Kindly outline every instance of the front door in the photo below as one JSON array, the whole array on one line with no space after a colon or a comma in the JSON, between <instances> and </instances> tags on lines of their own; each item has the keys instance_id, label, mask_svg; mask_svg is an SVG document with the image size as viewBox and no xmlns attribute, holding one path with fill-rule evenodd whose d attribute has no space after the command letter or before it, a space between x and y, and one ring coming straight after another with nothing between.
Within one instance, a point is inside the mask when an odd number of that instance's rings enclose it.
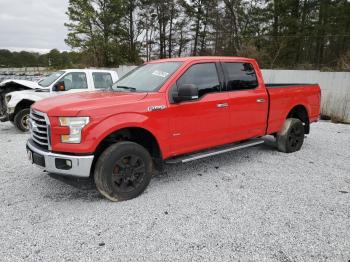
<instances>
[{"instance_id":1,"label":"front door","mask_svg":"<svg viewBox=\"0 0 350 262\"><path fill-rule=\"evenodd\" d=\"M72 73L68 73L62 77L56 82L60 82L63 81L65 85L65 91L61 94L73 93L77 92L88 91L88 84L86 74L85 72L70 72Z\"/></svg>"},{"instance_id":2,"label":"front door","mask_svg":"<svg viewBox=\"0 0 350 262\"><path fill-rule=\"evenodd\" d=\"M170 119L170 134L172 143L172 154L177 155L195 151L223 144L228 141L229 118L228 107L228 93L221 92L221 83L219 79L215 63L202 63L192 65L177 81L173 87L172 92L176 91L179 86L186 84L195 84L198 88L199 94L199 98L195 100L178 103L172 103L169 105Z\"/></svg>"}]
</instances>

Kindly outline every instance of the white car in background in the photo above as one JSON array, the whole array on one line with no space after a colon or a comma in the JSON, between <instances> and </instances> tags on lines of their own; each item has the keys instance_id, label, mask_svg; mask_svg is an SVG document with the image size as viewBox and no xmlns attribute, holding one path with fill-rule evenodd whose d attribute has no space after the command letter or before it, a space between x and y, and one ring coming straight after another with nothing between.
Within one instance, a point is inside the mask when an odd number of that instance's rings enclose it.
<instances>
[{"instance_id":1,"label":"white car in background","mask_svg":"<svg viewBox=\"0 0 350 262\"><path fill-rule=\"evenodd\" d=\"M85 69L68 69L55 72L37 82L33 82L25 80L7 80L1 83L0 84L0 122L10 121L20 130L24 132L29 131L29 118L30 106L34 103L45 98L60 95L67 94L75 92L90 91L101 89L106 89L112 86L112 84L118 80L118 76L117 72L109 70Z\"/></svg>"}]
</instances>

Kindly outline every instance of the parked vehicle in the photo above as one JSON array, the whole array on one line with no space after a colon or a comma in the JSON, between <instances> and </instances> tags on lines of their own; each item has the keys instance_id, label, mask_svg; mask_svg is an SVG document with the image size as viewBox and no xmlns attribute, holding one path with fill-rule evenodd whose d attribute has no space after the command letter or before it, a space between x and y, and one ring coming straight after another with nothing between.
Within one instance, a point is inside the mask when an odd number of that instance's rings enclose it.
<instances>
[{"instance_id":1,"label":"parked vehicle","mask_svg":"<svg viewBox=\"0 0 350 262\"><path fill-rule=\"evenodd\" d=\"M32 104L45 98L70 93L86 91L91 91L97 89L105 89L111 87L114 82L118 80L118 74L114 71L106 70L84 69L67 69L50 74L49 76L37 82L27 81L29 80L6 80L0 84L0 122L10 121L21 131L25 132L29 130L29 109Z\"/></svg>"},{"instance_id":2,"label":"parked vehicle","mask_svg":"<svg viewBox=\"0 0 350 262\"><path fill-rule=\"evenodd\" d=\"M271 135L276 137L278 150L288 153L300 150L304 139L304 134L310 133L310 123L317 121L320 113L320 87L316 84L265 84L260 69L254 59L231 57L192 57L152 61L141 66L124 76L107 91L73 94L53 99L49 98L36 103L32 107L30 119L31 127L31 137L26 144L29 157L33 163L43 167L49 172L87 178L93 175L98 191L112 201L131 199L141 194L149 184L154 168L162 168L163 163L183 163L201 158L263 143L262 136Z\"/></svg>"}]
</instances>

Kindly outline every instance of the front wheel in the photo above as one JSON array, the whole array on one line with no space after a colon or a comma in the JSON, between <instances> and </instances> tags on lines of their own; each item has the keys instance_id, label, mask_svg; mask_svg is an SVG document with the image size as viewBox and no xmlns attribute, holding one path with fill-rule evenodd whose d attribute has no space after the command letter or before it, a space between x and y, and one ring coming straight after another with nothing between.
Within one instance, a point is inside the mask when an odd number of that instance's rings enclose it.
<instances>
[{"instance_id":1,"label":"front wheel","mask_svg":"<svg viewBox=\"0 0 350 262\"><path fill-rule=\"evenodd\" d=\"M305 132L304 126L302 122L298 119L294 118L290 118L285 121L285 122L281 131L278 133L276 137L277 141L277 146L279 151L287 153L291 153L300 150L303 144Z\"/></svg>"},{"instance_id":2,"label":"front wheel","mask_svg":"<svg viewBox=\"0 0 350 262\"><path fill-rule=\"evenodd\" d=\"M29 123L30 109L28 108L24 108L26 109L23 109L18 112L17 113L14 118L14 124L20 131L24 132L28 132L29 130Z\"/></svg>"},{"instance_id":3,"label":"front wheel","mask_svg":"<svg viewBox=\"0 0 350 262\"><path fill-rule=\"evenodd\" d=\"M131 199L140 195L146 188L150 182L152 175L153 166L152 163L152 159L149 153L145 148L138 144L133 142L123 141L112 145L109 147L102 153L97 162L94 174L94 178L97 189L105 197L112 201L118 201Z\"/></svg>"}]
</instances>

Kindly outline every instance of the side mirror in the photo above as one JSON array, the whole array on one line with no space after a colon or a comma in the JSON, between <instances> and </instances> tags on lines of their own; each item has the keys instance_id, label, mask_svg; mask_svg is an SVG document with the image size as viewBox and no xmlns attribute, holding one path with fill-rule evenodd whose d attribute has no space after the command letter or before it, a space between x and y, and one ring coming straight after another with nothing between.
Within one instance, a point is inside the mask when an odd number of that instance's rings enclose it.
<instances>
[{"instance_id":1,"label":"side mirror","mask_svg":"<svg viewBox=\"0 0 350 262\"><path fill-rule=\"evenodd\" d=\"M184 84L178 88L178 93L175 95L173 97L174 102L179 103L179 102L195 100L198 99L199 95L198 94L198 88L196 85L192 84Z\"/></svg>"},{"instance_id":2,"label":"side mirror","mask_svg":"<svg viewBox=\"0 0 350 262\"><path fill-rule=\"evenodd\" d=\"M65 85L64 81L59 81L61 82L57 82L53 87L53 91L65 91L66 89L65 90Z\"/></svg>"}]
</instances>

